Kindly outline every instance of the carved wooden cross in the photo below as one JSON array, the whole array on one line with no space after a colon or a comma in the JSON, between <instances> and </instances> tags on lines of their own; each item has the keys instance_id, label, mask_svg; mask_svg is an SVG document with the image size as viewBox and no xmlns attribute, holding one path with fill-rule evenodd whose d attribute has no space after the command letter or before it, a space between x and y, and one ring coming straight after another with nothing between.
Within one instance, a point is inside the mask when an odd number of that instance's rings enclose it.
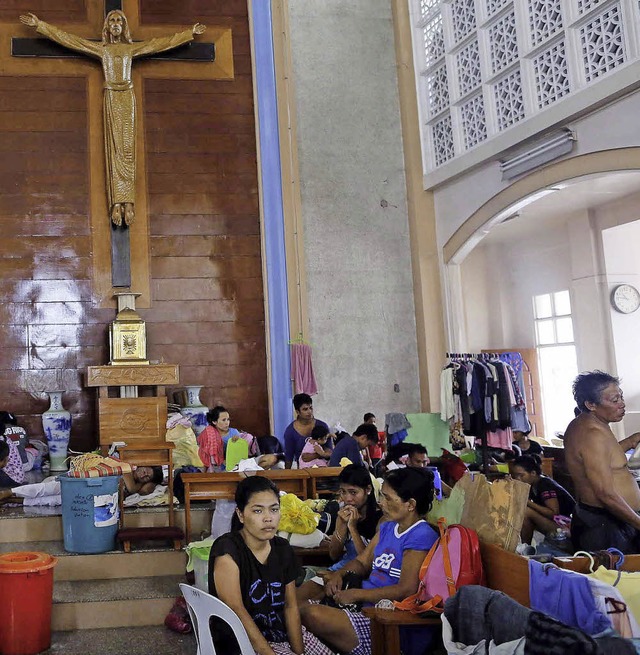
<instances>
[{"instance_id":1,"label":"carved wooden cross","mask_svg":"<svg viewBox=\"0 0 640 655\"><path fill-rule=\"evenodd\" d=\"M107 212L101 211L99 216L94 218L92 231L94 250L94 258L105 247L100 245L100 237L93 233L101 233L105 238L110 224L111 236L111 287L116 288L130 287L132 283L131 266L130 230L123 221L122 226L116 226L108 217ZM47 39L39 38L21 38L13 37L11 54L15 57L75 58L86 59L84 55L67 49ZM215 43L193 42L169 51L148 56L145 58L176 62L187 61L213 62L215 58ZM231 62L230 39L230 30L213 29L214 36L219 35L224 48L227 52L225 57L227 64ZM219 79L233 77L232 69L211 71L202 78ZM104 15L115 9L122 9L122 0L104 0ZM137 218L142 220L135 224L142 234L148 231L146 212L137 213ZM100 299L110 296L113 289L102 288L97 292ZM148 277L148 252L145 256ZM137 129L140 133L143 127L139 124ZM94 265L94 283L96 277ZM143 112L138 112L141 119ZM140 195L137 188L136 196ZM137 280L136 287L140 287Z\"/></svg>"}]
</instances>

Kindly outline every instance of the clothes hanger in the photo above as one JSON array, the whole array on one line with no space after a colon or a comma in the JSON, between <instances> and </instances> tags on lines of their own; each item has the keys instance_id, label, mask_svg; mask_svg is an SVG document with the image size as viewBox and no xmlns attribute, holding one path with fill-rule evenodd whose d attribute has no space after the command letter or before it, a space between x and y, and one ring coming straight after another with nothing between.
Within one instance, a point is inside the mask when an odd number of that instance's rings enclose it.
<instances>
[{"instance_id":1,"label":"clothes hanger","mask_svg":"<svg viewBox=\"0 0 640 655\"><path fill-rule=\"evenodd\" d=\"M288 340L288 344L291 345L298 345L302 344L311 346L312 344L304 339L303 337L303 333L301 332L300 331L295 339Z\"/></svg>"},{"instance_id":2,"label":"clothes hanger","mask_svg":"<svg viewBox=\"0 0 640 655\"><path fill-rule=\"evenodd\" d=\"M593 573L595 572L595 563L594 559L592 555L586 551L576 551L573 556L573 557L582 556L586 557L589 559L590 563L590 572Z\"/></svg>"}]
</instances>

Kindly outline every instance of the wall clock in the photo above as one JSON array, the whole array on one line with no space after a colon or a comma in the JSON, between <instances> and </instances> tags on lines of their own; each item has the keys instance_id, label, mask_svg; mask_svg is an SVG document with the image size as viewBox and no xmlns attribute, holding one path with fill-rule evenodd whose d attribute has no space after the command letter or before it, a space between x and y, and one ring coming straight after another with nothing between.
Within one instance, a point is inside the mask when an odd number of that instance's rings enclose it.
<instances>
[{"instance_id":1,"label":"wall clock","mask_svg":"<svg viewBox=\"0 0 640 655\"><path fill-rule=\"evenodd\" d=\"M611 295L611 303L614 308L621 313L628 314L635 312L640 306L640 292L633 286L629 284L621 284L614 289Z\"/></svg>"}]
</instances>

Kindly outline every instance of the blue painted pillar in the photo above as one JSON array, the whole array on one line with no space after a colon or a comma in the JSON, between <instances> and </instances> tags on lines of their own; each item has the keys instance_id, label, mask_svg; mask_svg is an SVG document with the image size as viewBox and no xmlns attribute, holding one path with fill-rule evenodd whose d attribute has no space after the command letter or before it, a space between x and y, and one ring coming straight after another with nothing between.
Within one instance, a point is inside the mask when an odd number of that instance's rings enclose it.
<instances>
[{"instance_id":1,"label":"blue painted pillar","mask_svg":"<svg viewBox=\"0 0 640 655\"><path fill-rule=\"evenodd\" d=\"M254 35L255 68L260 159L266 260L269 333L273 415L275 435L282 440L286 426L291 422L292 413L290 376L289 323L282 186L273 37L271 0L252 0L251 7Z\"/></svg>"}]
</instances>

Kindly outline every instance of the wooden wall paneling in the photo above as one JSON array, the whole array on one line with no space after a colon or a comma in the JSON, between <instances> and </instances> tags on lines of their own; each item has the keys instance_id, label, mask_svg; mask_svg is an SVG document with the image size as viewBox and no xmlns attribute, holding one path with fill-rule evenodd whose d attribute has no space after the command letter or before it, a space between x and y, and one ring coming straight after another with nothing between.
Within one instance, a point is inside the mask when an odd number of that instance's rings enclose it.
<instances>
[{"instance_id":1,"label":"wooden wall paneling","mask_svg":"<svg viewBox=\"0 0 640 655\"><path fill-rule=\"evenodd\" d=\"M234 57L234 81L209 81L204 84L184 79L170 82L147 79L145 85L148 188L151 234L151 260L154 304L147 314L149 338L156 340L155 354L168 360L169 353L179 353L182 384L204 384L200 399L210 407L221 403L231 412L232 424L262 435L268 428L268 403L266 387L266 356L254 114L246 1L231 0L223 3L189 0L178 10L208 24L210 16L225 15L223 23L232 28ZM177 20L175 5L141 0L141 12L145 25Z\"/></svg>"},{"instance_id":2,"label":"wooden wall paneling","mask_svg":"<svg viewBox=\"0 0 640 655\"><path fill-rule=\"evenodd\" d=\"M257 187L257 165L247 6L245 0L162 0L124 0L134 39L164 34L199 20L210 26L203 38L217 41L216 65L143 61L134 74L141 120L138 136L139 180L144 186L139 238L131 234L136 280L149 257L149 296L139 306L148 326L149 358L185 363L182 383L203 384L202 400L208 404L222 403L229 407L235 424L261 435L268 427L263 298ZM96 221L105 206L102 142L102 75L97 63L86 60L19 60L9 57L11 36L33 36L16 20L20 13L33 10L40 18L88 37L96 37L102 24L101 4L79 0L10 0L0 4L0 230L0 326L5 326L5 352L0 353L0 392L32 436L42 435L41 415L49 402L26 391L62 375L65 391L63 402L72 414L72 447L81 450L96 444L95 394L84 387L83 368L108 363L107 325L114 317L109 268L96 269L96 263L108 260L108 220Z\"/></svg>"}]
</instances>

